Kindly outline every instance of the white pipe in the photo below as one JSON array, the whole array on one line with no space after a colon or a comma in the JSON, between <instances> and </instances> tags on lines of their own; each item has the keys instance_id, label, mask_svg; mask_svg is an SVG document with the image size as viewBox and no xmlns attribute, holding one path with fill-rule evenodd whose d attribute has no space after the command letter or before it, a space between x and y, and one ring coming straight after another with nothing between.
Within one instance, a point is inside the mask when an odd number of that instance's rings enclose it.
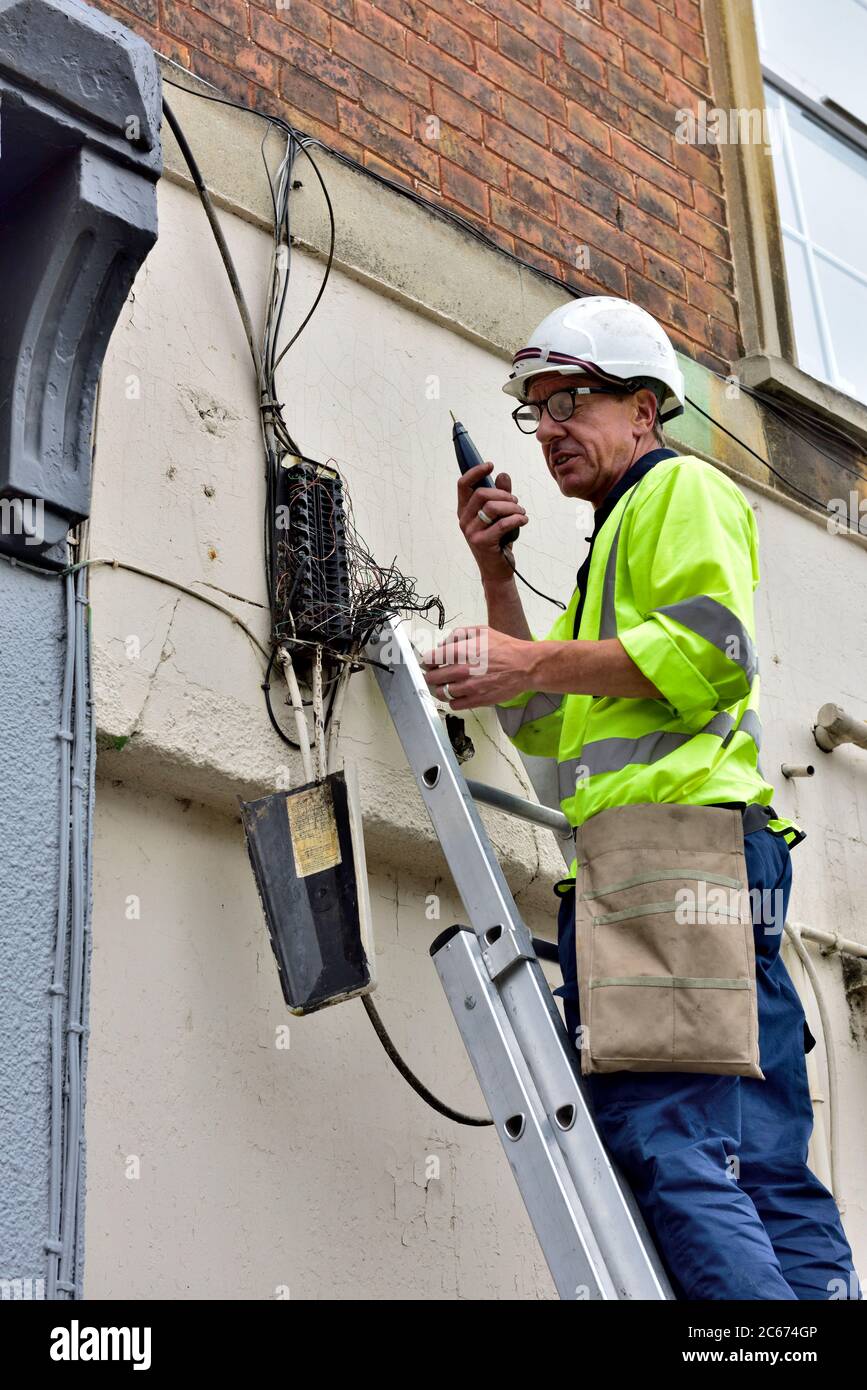
<instances>
[{"instance_id":1,"label":"white pipe","mask_svg":"<svg viewBox=\"0 0 867 1390\"><path fill-rule=\"evenodd\" d=\"M351 664L348 660L340 674L335 694L329 733L327 772L331 773L338 770L339 740L340 728L345 697L352 671Z\"/></svg>"},{"instance_id":2,"label":"white pipe","mask_svg":"<svg viewBox=\"0 0 867 1390\"><path fill-rule=\"evenodd\" d=\"M327 761L325 741L323 690L322 646L317 644L315 652L312 685L312 693L314 728L317 756L317 767L318 781L326 777Z\"/></svg>"},{"instance_id":3,"label":"white pipe","mask_svg":"<svg viewBox=\"0 0 867 1390\"><path fill-rule=\"evenodd\" d=\"M820 945L842 953L861 958L867 958L867 945L842 937L837 932L830 932L798 923L793 922L788 924L802 937L815 942Z\"/></svg>"},{"instance_id":4,"label":"white pipe","mask_svg":"<svg viewBox=\"0 0 867 1390\"><path fill-rule=\"evenodd\" d=\"M830 1020L815 967L803 943L800 930L793 924L786 922L785 930L810 980L816 1001L824 1043L828 1076L829 1116L829 1154L831 1178L831 1190L841 1216L845 1211L845 1204L840 1194L838 1163L839 1144L838 1139L838 1093L836 1069Z\"/></svg>"},{"instance_id":5,"label":"white pipe","mask_svg":"<svg viewBox=\"0 0 867 1390\"><path fill-rule=\"evenodd\" d=\"M826 703L819 710L813 732L816 743L823 751L830 752L841 744L852 743L867 750L867 723L848 714L839 706L833 703Z\"/></svg>"},{"instance_id":6,"label":"white pipe","mask_svg":"<svg viewBox=\"0 0 867 1390\"><path fill-rule=\"evenodd\" d=\"M281 646L278 649L278 659L282 665L294 711L305 781L310 782L315 781L309 736L299 687L290 654L285 647Z\"/></svg>"}]
</instances>

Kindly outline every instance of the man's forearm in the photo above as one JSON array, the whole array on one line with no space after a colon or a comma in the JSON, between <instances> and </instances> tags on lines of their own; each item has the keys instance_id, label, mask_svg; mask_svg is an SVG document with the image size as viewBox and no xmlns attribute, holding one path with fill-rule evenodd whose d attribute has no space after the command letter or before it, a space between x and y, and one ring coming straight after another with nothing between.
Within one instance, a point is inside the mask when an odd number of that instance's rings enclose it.
<instances>
[{"instance_id":1,"label":"man's forearm","mask_svg":"<svg viewBox=\"0 0 867 1390\"><path fill-rule=\"evenodd\" d=\"M556 694L565 693L634 698L646 697L664 699L662 694L635 664L617 638L600 640L546 641L534 642L527 688Z\"/></svg>"},{"instance_id":2,"label":"man's forearm","mask_svg":"<svg viewBox=\"0 0 867 1390\"><path fill-rule=\"evenodd\" d=\"M488 616L488 626L506 634L523 640L532 641L532 634L529 628L514 578L505 580L483 582Z\"/></svg>"}]
</instances>

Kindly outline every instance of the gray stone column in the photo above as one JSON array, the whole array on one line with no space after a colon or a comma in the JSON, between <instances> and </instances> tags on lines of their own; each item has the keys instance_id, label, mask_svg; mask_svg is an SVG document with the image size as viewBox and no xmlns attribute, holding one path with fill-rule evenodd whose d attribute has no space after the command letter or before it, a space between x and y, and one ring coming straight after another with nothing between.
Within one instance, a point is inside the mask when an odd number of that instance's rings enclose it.
<instances>
[{"instance_id":1,"label":"gray stone column","mask_svg":"<svg viewBox=\"0 0 867 1390\"><path fill-rule=\"evenodd\" d=\"M78 0L0 0L0 898L0 1297L71 1297L81 1292L84 1194L83 1118L90 903L90 836L94 767L84 572L66 576L68 529L89 515L91 438L94 396L106 346L135 274L156 239L156 182L161 172L159 71L148 43Z\"/></svg>"}]
</instances>

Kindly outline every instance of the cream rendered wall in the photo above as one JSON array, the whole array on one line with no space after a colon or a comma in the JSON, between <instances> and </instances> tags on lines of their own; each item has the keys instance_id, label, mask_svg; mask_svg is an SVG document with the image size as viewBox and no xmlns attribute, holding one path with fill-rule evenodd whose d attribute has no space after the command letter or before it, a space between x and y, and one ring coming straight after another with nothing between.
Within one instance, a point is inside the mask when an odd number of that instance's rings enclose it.
<instances>
[{"instance_id":1,"label":"cream rendered wall","mask_svg":"<svg viewBox=\"0 0 867 1390\"><path fill-rule=\"evenodd\" d=\"M269 728L261 696L263 658L229 618L152 579L102 567L91 570L95 688L100 747L95 843L94 952L87 1120L88 1162L86 1297L271 1297L285 1285L294 1298L552 1298L552 1286L499 1144L490 1131L464 1130L431 1113L392 1070L357 1002L292 1021L285 1012L239 824L236 801L302 780L299 766ZM416 576L420 592L442 595L449 626L485 619L473 563L457 528L449 407L468 425L484 454L506 469L532 518L520 545L520 567L545 591L568 598L590 528L577 506L561 500L530 440L518 438L499 388L507 369L502 349L338 268L282 379L287 421L306 453L339 463L353 500L356 523L376 556ZM224 603L267 642L260 531L264 489L253 384L237 312L197 199L172 181L160 184L160 240L138 279L108 353L99 406L90 554L148 568ZM809 733L819 705L832 698L864 718L867 658L863 628L845 617L864 579L865 552L740 477L760 521L763 579L758 599L765 733L762 761L778 789L775 806L800 818L810 837L796 852L791 918L865 940L858 889L867 868L867 760L854 748L822 756ZM341 742L359 769L371 872L382 1014L408 1060L443 1099L477 1114L483 1104L427 951L434 933L462 916L372 676L354 676ZM848 1232L858 1255L867 1254L865 1043L845 1004L839 961L812 950L831 1012L841 1092L841 1160ZM561 859L549 835L485 811L495 845L531 931L553 934ZM478 753L466 773L517 792L530 786L519 759L486 709L466 721ZM223 212L223 223L257 316L270 241L258 225ZM319 284L321 261L296 250L290 322L298 322ZM557 610L524 590L530 626L545 632ZM810 783L784 783L781 761L816 763ZM539 317L534 301L512 305L516 336ZM443 896L439 922L424 918L427 894ZM290 1049L275 1046L277 1026L290 1021ZM712 386L696 373L693 385L711 405ZM684 449L708 451L708 435L695 434ZM440 1178L425 1179L428 1157L439 1159ZM744 432L757 428L744 403Z\"/></svg>"}]
</instances>

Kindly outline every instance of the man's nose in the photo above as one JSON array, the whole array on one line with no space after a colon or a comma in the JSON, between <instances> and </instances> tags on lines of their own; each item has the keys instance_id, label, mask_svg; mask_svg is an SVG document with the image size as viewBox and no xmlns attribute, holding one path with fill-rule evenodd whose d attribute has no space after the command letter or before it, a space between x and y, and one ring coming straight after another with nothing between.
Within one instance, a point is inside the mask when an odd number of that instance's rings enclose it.
<instances>
[{"instance_id":1,"label":"man's nose","mask_svg":"<svg viewBox=\"0 0 867 1390\"><path fill-rule=\"evenodd\" d=\"M567 433L562 422L553 420L546 407L543 407L541 417L535 433L538 442L542 445L564 438Z\"/></svg>"}]
</instances>

